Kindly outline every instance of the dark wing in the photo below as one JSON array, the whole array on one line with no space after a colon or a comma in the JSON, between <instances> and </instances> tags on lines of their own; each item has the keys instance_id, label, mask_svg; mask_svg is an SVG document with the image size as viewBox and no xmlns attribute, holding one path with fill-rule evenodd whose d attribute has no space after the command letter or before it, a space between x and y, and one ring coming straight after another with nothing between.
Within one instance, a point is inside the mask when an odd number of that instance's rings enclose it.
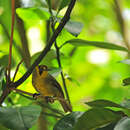
<instances>
[{"instance_id":1,"label":"dark wing","mask_svg":"<svg viewBox=\"0 0 130 130\"><path fill-rule=\"evenodd\" d=\"M55 87L60 91L64 98L64 95L62 89L60 85L54 77L49 74L48 75L46 79L45 79L47 83L48 83Z\"/></svg>"}]
</instances>

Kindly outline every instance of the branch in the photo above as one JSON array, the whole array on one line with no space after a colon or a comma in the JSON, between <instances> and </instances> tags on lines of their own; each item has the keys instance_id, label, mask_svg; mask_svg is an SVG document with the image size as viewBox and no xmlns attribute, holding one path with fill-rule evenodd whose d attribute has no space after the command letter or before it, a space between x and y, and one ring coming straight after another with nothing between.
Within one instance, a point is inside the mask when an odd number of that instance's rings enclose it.
<instances>
[{"instance_id":1,"label":"branch","mask_svg":"<svg viewBox=\"0 0 130 130\"><path fill-rule=\"evenodd\" d=\"M54 43L60 32L61 32L65 25L68 21L70 19L70 15L73 8L75 4L76 0L71 0L71 1L67 10L59 25L53 34L49 42L46 46L44 50L42 51L40 55L34 62L27 72L17 81L14 83L14 87L16 88L17 87L21 84L29 77L33 70L41 61L43 59L50 49L53 43L53 41Z\"/></svg>"},{"instance_id":2,"label":"branch","mask_svg":"<svg viewBox=\"0 0 130 130\"><path fill-rule=\"evenodd\" d=\"M70 105L71 105L70 99L69 96L67 89L67 88L64 76L63 71L61 71L60 75L61 73L62 83L63 81L63 85L67 99ZM57 61L60 69L61 68L62 69L62 67L60 57L60 50L58 49L60 49L57 44L57 42L55 39L55 46L57 57ZM51 15L52 19L52 22L51 27L54 34L55 31L55 24L57 23L54 22L52 10L50 6L49 7L49 11Z\"/></svg>"},{"instance_id":3,"label":"branch","mask_svg":"<svg viewBox=\"0 0 130 130\"><path fill-rule=\"evenodd\" d=\"M125 45L128 49L129 51L130 49L129 40L128 39L127 32L124 19L122 15L122 13L121 4L119 0L114 0L114 7L117 17L120 27L120 29L122 36L124 40Z\"/></svg>"},{"instance_id":4,"label":"branch","mask_svg":"<svg viewBox=\"0 0 130 130\"><path fill-rule=\"evenodd\" d=\"M23 61L24 59L25 65L28 69L30 66L30 62L31 58L28 45L28 40L27 39L25 30L23 21L19 18L17 14L16 15L16 21L19 34L21 41L22 48L23 52L22 54L23 58L22 57ZM17 0L15 6L15 8L19 8L20 6L20 2L21 1Z\"/></svg>"},{"instance_id":5,"label":"branch","mask_svg":"<svg viewBox=\"0 0 130 130\"><path fill-rule=\"evenodd\" d=\"M64 75L62 70L61 72L61 76L64 88L66 95L68 101L71 106L71 104L69 96L67 89L65 80ZM63 68L62 67L60 59L60 56L59 47L58 47L56 42L55 41L55 46L57 55L57 59L59 67L59 68Z\"/></svg>"},{"instance_id":6,"label":"branch","mask_svg":"<svg viewBox=\"0 0 130 130\"><path fill-rule=\"evenodd\" d=\"M11 32L10 43L9 52L9 56L8 69L7 83L7 85L10 80L10 75L11 65L12 51L13 35L14 29L15 15L15 0L12 0L11 4L12 2L12 19Z\"/></svg>"},{"instance_id":7,"label":"branch","mask_svg":"<svg viewBox=\"0 0 130 130\"><path fill-rule=\"evenodd\" d=\"M53 34L50 40L46 46L45 48L40 55L34 62L28 70L20 79L15 82L10 84L10 87L12 87L16 88L24 82L31 74L34 68L38 65L48 52L50 49L53 43L53 41L54 43L60 32L61 32L65 25L68 21L70 19L70 15L75 4L76 0L71 0L71 1L64 16L61 21L59 25ZM11 90L6 89L7 92L4 91L0 98L0 105L2 104L4 100L8 95L11 91Z\"/></svg>"}]
</instances>

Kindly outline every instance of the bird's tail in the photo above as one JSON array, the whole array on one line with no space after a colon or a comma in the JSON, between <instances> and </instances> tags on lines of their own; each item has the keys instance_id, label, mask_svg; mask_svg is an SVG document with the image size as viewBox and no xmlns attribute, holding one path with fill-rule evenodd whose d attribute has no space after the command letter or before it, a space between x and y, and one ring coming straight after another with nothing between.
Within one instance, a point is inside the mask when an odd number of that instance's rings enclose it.
<instances>
[{"instance_id":1,"label":"bird's tail","mask_svg":"<svg viewBox=\"0 0 130 130\"><path fill-rule=\"evenodd\" d=\"M66 102L68 101L64 100L59 100L59 101L63 108L65 112L72 112L72 108L70 104Z\"/></svg>"}]
</instances>

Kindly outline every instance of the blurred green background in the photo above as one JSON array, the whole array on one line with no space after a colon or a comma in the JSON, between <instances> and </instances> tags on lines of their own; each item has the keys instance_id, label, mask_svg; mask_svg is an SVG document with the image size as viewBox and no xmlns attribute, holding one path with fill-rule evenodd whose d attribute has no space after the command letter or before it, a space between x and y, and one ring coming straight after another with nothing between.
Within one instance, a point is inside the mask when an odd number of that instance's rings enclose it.
<instances>
[{"instance_id":1,"label":"blurred green background","mask_svg":"<svg viewBox=\"0 0 130 130\"><path fill-rule=\"evenodd\" d=\"M87 46L79 47L75 47L69 44L67 44L61 48L61 61L66 80L67 87L68 91L74 111L83 111L87 108L84 102L89 101L96 99L108 99L120 103L125 99L130 99L130 91L129 86L122 86L122 80L125 78L130 76L130 65L118 62L128 58L129 58L126 52L103 49ZM130 19L130 0L118 0L118 5L119 3L121 9L119 13L117 6L114 0L98 0L94 1L90 0L78 0L71 15L71 20L81 22L83 26L82 30L78 37L78 38L86 40L95 41L104 41L114 43L126 47L126 42L129 43L130 41L129 37ZM27 70L29 64L28 62L32 63L37 56L40 51L44 48L47 42L47 20L49 17L49 13L45 10L41 13L39 10L39 15L35 15L35 10L29 12L26 10L21 10L17 9L16 13L21 17L16 19L15 24L14 38L13 49L13 61L11 74L13 76L16 66L23 57L25 61L20 67L19 71L17 75L16 80L20 78ZM0 65L6 67L8 63L9 43L10 32L11 26L11 0L0 0ZM22 0L20 6L19 1L16 5L16 7L21 7L46 8L45 0ZM53 50L48 54L41 64L45 64L51 67L58 67L56 56L55 49L56 48L52 47ZM31 101L15 93L11 93L10 97L15 105L22 106L29 105ZM67 32L64 28L57 40L58 45L62 45L66 41L76 37ZM32 86L31 79L31 75L23 84L18 87L21 89L30 92L35 92ZM64 16L63 15L66 9L66 7L60 11L60 16ZM56 77L62 86L62 81L60 75ZM56 108L61 105L58 103L51 104ZM120 13L123 19L123 25L120 21L119 17ZM5 103L6 107L11 105L6 99ZM49 119L54 123L53 119ZM19 22L20 18L23 20ZM123 31L124 28L125 34Z\"/></svg>"}]
</instances>

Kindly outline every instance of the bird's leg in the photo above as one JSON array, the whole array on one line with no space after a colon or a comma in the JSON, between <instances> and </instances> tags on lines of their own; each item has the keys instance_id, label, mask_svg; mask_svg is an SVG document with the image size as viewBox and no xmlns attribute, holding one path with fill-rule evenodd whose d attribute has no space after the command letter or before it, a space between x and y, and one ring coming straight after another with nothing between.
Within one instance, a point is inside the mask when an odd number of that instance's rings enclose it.
<instances>
[{"instance_id":1,"label":"bird's leg","mask_svg":"<svg viewBox=\"0 0 130 130\"><path fill-rule=\"evenodd\" d=\"M52 96L45 96L45 99L47 103L50 102L50 103L54 103L54 100Z\"/></svg>"},{"instance_id":2,"label":"bird's leg","mask_svg":"<svg viewBox=\"0 0 130 130\"><path fill-rule=\"evenodd\" d=\"M41 95L38 93L34 93L33 96L34 100L35 99L39 98L37 97Z\"/></svg>"}]
</instances>

